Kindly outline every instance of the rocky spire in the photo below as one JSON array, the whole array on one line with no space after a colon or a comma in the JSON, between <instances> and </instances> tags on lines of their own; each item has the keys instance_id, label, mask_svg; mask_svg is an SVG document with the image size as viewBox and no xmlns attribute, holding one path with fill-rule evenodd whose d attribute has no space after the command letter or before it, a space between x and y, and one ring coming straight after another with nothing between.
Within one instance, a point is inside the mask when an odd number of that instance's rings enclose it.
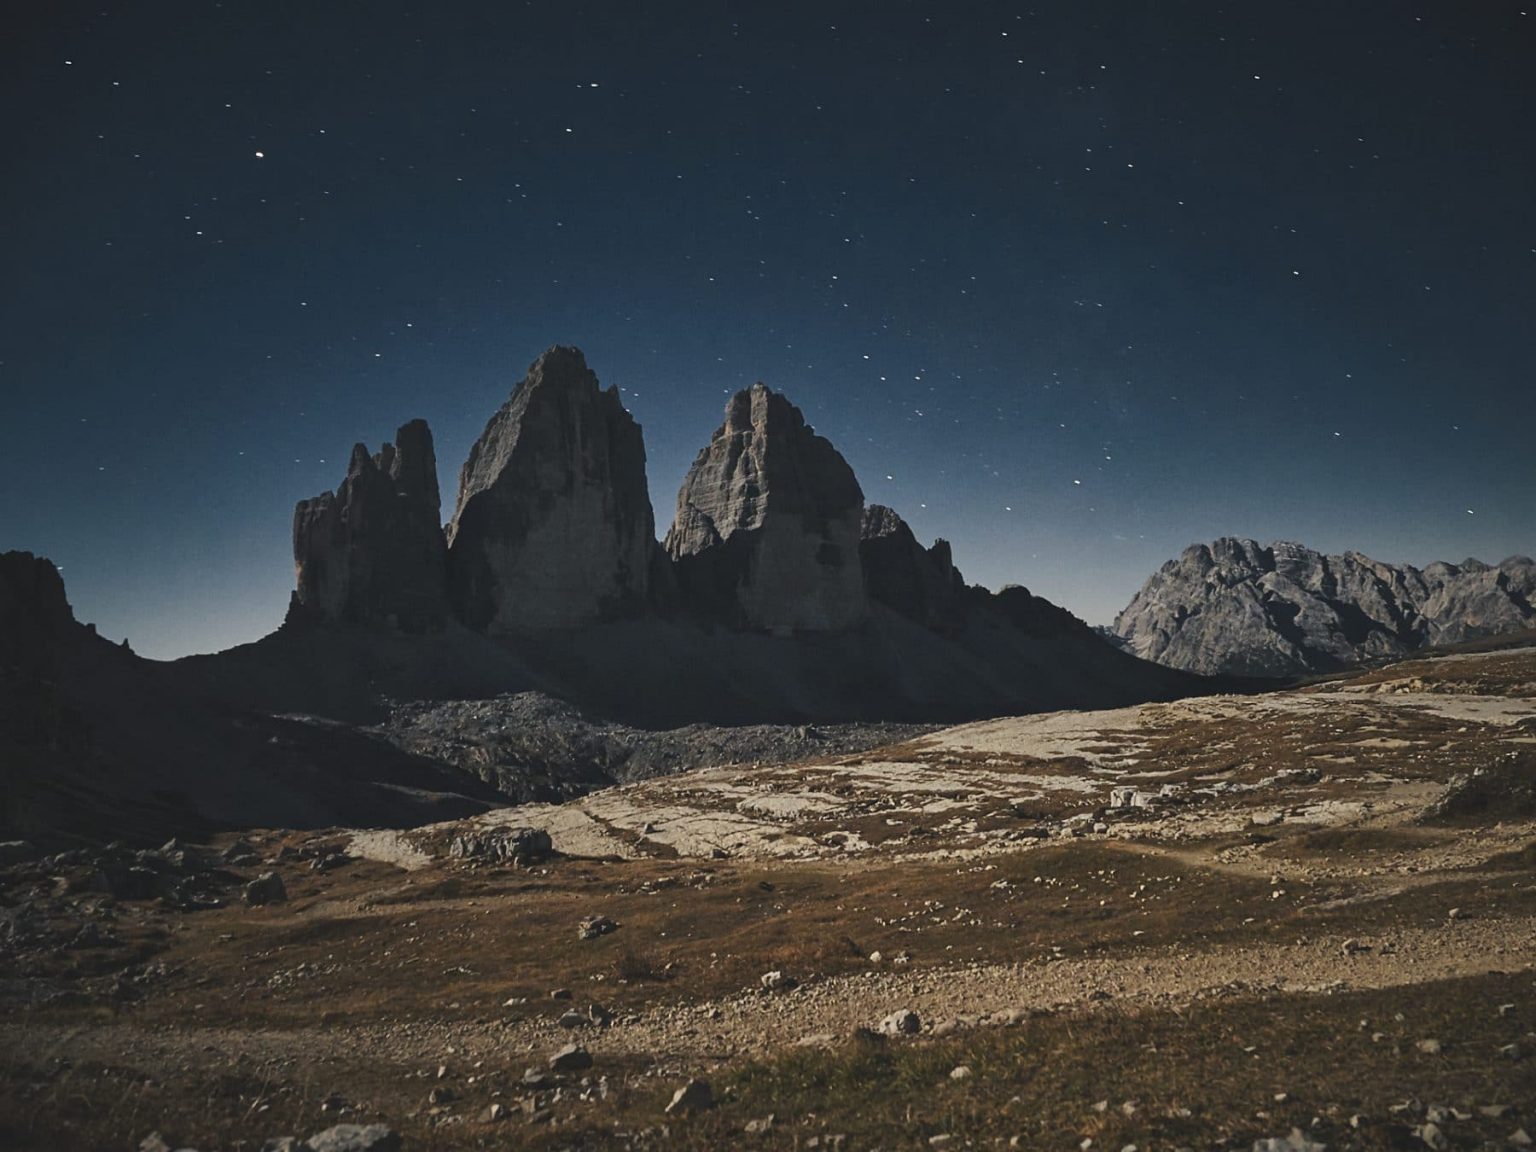
<instances>
[{"instance_id":1,"label":"rocky spire","mask_svg":"<svg viewBox=\"0 0 1536 1152\"><path fill-rule=\"evenodd\" d=\"M858 545L864 497L851 468L833 446L807 425L798 407L760 383L730 398L723 423L694 461L679 493L676 518L664 545L674 562L681 596L735 625L780 632L841 630L857 623L867 611Z\"/></svg>"},{"instance_id":2,"label":"rocky spire","mask_svg":"<svg viewBox=\"0 0 1536 1152\"><path fill-rule=\"evenodd\" d=\"M895 511L882 505L869 505L864 511L860 547L866 589L870 598L935 631L952 634L964 626L966 588L962 575L954 566L949 543L941 538L926 550L917 540L908 525Z\"/></svg>"},{"instance_id":3,"label":"rocky spire","mask_svg":"<svg viewBox=\"0 0 1536 1152\"><path fill-rule=\"evenodd\" d=\"M616 386L602 391L579 349L555 346L539 357L473 446L461 475L456 511L448 529L451 593L460 619L473 628L502 634L577 627L637 611L647 602L656 545L640 427L622 405Z\"/></svg>"},{"instance_id":4,"label":"rocky spire","mask_svg":"<svg viewBox=\"0 0 1536 1152\"><path fill-rule=\"evenodd\" d=\"M0 552L0 670L10 666L36 672L50 664L52 649L71 634L75 624L61 575L51 561L24 551Z\"/></svg>"},{"instance_id":5,"label":"rocky spire","mask_svg":"<svg viewBox=\"0 0 1536 1152\"><path fill-rule=\"evenodd\" d=\"M319 620L387 624L413 633L441 628L448 618L445 547L440 518L440 500L431 432L423 420L415 420L398 429L396 440L371 457L363 444L354 446L347 477L337 490L297 504L294 520L294 553L297 581L294 615Z\"/></svg>"}]
</instances>

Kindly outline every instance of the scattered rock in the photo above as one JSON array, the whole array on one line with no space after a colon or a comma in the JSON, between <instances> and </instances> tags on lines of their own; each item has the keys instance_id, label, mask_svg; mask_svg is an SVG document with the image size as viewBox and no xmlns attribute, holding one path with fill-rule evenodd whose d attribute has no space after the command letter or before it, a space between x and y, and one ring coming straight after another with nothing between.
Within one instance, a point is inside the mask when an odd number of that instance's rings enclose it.
<instances>
[{"instance_id":1,"label":"scattered rock","mask_svg":"<svg viewBox=\"0 0 1536 1152\"><path fill-rule=\"evenodd\" d=\"M707 1081L694 1079L677 1089L665 1110L669 1114L690 1114L706 1111L714 1107L713 1089Z\"/></svg>"},{"instance_id":2,"label":"scattered rock","mask_svg":"<svg viewBox=\"0 0 1536 1152\"><path fill-rule=\"evenodd\" d=\"M967 1065L958 1065L949 1072L949 1080L958 1082L966 1080L972 1077L973 1073L972 1069Z\"/></svg>"},{"instance_id":3,"label":"scattered rock","mask_svg":"<svg viewBox=\"0 0 1536 1152\"><path fill-rule=\"evenodd\" d=\"M384 1124L359 1125L343 1124L330 1128L308 1138L306 1142L313 1152L400 1152L402 1144L400 1136Z\"/></svg>"},{"instance_id":4,"label":"scattered rock","mask_svg":"<svg viewBox=\"0 0 1536 1152\"><path fill-rule=\"evenodd\" d=\"M1285 1138L1274 1137L1257 1140L1253 1146L1253 1152L1326 1152L1328 1146L1310 1139L1300 1128L1293 1128Z\"/></svg>"},{"instance_id":5,"label":"scattered rock","mask_svg":"<svg viewBox=\"0 0 1536 1152\"><path fill-rule=\"evenodd\" d=\"M890 1036L907 1035L915 1034L920 1030L921 1020L917 1013L909 1009L903 1008L890 1014L881 1021L878 1027L879 1034Z\"/></svg>"},{"instance_id":6,"label":"scattered rock","mask_svg":"<svg viewBox=\"0 0 1536 1152\"><path fill-rule=\"evenodd\" d=\"M1426 1038L1417 1042L1415 1046L1418 1051L1425 1054L1436 1055L1441 1053L1443 1048L1441 1041L1434 1038Z\"/></svg>"},{"instance_id":7,"label":"scattered rock","mask_svg":"<svg viewBox=\"0 0 1536 1152\"><path fill-rule=\"evenodd\" d=\"M456 834L449 843L449 856L460 859L529 865L541 863L549 859L553 852L552 841L547 831L538 828L518 826L499 826L490 828L478 828Z\"/></svg>"}]
</instances>

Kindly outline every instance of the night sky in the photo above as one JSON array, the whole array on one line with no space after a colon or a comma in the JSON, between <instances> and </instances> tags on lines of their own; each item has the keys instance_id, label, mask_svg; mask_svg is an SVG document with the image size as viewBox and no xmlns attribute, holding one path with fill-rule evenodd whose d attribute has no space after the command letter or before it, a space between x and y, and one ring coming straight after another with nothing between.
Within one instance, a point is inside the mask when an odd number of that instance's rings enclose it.
<instances>
[{"instance_id":1,"label":"night sky","mask_svg":"<svg viewBox=\"0 0 1536 1152\"><path fill-rule=\"evenodd\" d=\"M45 553L62 566L78 616L162 658L257 638L280 622L292 583L292 503L338 484L355 440L375 447L409 417L432 423L447 501L470 443L543 347L573 342L643 423L659 532L665 532L684 470L719 421L726 394L759 379L788 394L851 461L869 501L894 505L924 540L944 534L973 583L1022 583L1096 623L1106 623L1156 567L1190 543L1232 533L1415 563L1536 550L1536 149L1536 18L1518 3L954 3L281 3L270 0L90 6L52 0L10 17L0 44L2 298L0 302L0 546Z\"/></svg>"}]
</instances>

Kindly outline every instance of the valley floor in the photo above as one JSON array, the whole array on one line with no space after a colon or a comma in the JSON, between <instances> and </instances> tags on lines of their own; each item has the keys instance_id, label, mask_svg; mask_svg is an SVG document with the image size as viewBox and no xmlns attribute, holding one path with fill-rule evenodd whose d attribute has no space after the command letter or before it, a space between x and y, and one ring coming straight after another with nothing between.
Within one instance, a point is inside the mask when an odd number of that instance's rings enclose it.
<instances>
[{"instance_id":1,"label":"valley floor","mask_svg":"<svg viewBox=\"0 0 1536 1152\"><path fill-rule=\"evenodd\" d=\"M339 1123L387 1123L410 1148L1244 1148L1275 1138L1279 1149L1522 1147L1536 1131L1536 648L1417 661L1291 692L999 720L926 734L877 751L705 769L408 832L263 833L144 856L133 867L173 884L174 900L121 890L117 857L14 864L0 875L0 1147L129 1149L157 1130L175 1147L259 1149L268 1137L310 1134ZM548 832L555 854L520 866L475 856L523 825ZM245 907L240 886L268 871L282 878L286 900ZM711 1108L665 1110L692 1078L710 1083ZM551 1057L574 1044L591 1058L586 1068L551 1069Z\"/></svg>"}]
</instances>

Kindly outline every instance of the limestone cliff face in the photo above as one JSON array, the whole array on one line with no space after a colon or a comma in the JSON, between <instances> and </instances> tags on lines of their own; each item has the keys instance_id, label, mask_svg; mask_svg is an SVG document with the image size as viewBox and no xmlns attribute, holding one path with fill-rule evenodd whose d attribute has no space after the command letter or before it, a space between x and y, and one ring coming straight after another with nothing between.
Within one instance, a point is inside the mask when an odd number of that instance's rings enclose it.
<instances>
[{"instance_id":1,"label":"limestone cliff face","mask_svg":"<svg viewBox=\"0 0 1536 1152\"><path fill-rule=\"evenodd\" d=\"M1453 643L1535 626L1536 561L1516 556L1495 567L1471 560L1459 565L1434 563L1423 570L1381 563L1357 553L1327 556L1293 543L1278 542L1266 548L1249 539L1222 538L1209 545L1194 545L1152 577L1116 620L1114 629L1133 653L1172 667L1209 674L1290 675L1343 668L1365 659L1402 655L1424 646Z\"/></svg>"},{"instance_id":2,"label":"limestone cliff face","mask_svg":"<svg viewBox=\"0 0 1536 1152\"><path fill-rule=\"evenodd\" d=\"M674 564L681 597L733 625L776 632L835 631L857 625L868 612L859 547L864 495L850 467L832 445L809 427L795 405L760 383L731 397L724 422L695 460L679 492L676 517L664 545Z\"/></svg>"},{"instance_id":3,"label":"limestone cliff face","mask_svg":"<svg viewBox=\"0 0 1536 1152\"><path fill-rule=\"evenodd\" d=\"M656 548L641 429L621 403L616 387L602 391L579 349L556 346L541 355L475 443L462 470L456 510L448 529L450 586L455 609L466 625L498 635L573 628L640 611L648 599Z\"/></svg>"},{"instance_id":4,"label":"limestone cliff face","mask_svg":"<svg viewBox=\"0 0 1536 1152\"><path fill-rule=\"evenodd\" d=\"M941 538L927 549L918 542L908 525L895 511L881 504L866 507L862 523L860 550L866 589L870 598L935 631L948 634L964 627L966 608L966 584L954 564L949 543Z\"/></svg>"},{"instance_id":5,"label":"limestone cliff face","mask_svg":"<svg viewBox=\"0 0 1536 1152\"><path fill-rule=\"evenodd\" d=\"M363 444L354 446L347 476L337 490L297 504L294 517L293 546L296 571L295 615L324 621L386 624L412 633L440 629L448 619L445 546L440 519L440 501L432 436L426 423L418 419L399 428L395 440L371 457Z\"/></svg>"}]
</instances>

